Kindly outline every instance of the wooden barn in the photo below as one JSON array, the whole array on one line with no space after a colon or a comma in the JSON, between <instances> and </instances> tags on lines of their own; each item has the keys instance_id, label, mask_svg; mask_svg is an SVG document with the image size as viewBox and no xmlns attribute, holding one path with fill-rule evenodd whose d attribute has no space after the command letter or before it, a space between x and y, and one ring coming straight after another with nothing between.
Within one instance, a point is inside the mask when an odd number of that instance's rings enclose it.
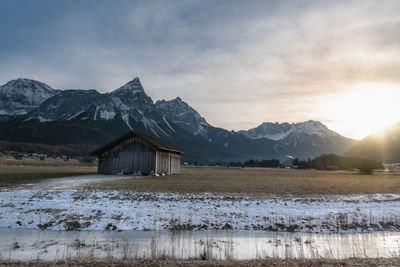
<instances>
[{"instance_id":1,"label":"wooden barn","mask_svg":"<svg viewBox=\"0 0 400 267\"><path fill-rule=\"evenodd\" d=\"M98 170L98 174L126 174L143 175L166 174L175 174L180 172L180 157L183 152L162 140L136 131L129 131L129 132L109 143L91 153L91 154L99 157Z\"/></svg>"}]
</instances>

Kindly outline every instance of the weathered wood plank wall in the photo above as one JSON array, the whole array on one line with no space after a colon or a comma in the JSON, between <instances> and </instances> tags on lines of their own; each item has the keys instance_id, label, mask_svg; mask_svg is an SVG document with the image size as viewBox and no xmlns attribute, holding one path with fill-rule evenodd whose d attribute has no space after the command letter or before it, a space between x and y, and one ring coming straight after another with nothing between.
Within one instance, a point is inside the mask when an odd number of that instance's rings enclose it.
<instances>
[{"instance_id":1,"label":"weathered wood plank wall","mask_svg":"<svg viewBox=\"0 0 400 267\"><path fill-rule=\"evenodd\" d=\"M157 151L157 168L156 172L159 174L169 174L170 172L169 153L167 152L161 151Z\"/></svg>"},{"instance_id":2,"label":"weathered wood plank wall","mask_svg":"<svg viewBox=\"0 0 400 267\"><path fill-rule=\"evenodd\" d=\"M118 173L129 174L145 175L154 174L173 174L180 173L180 155L175 153L163 151L157 151L154 146L138 137L132 137L119 144L103 153L99 157L99 162L98 173L103 174L120 174Z\"/></svg>"},{"instance_id":3,"label":"weathered wood plank wall","mask_svg":"<svg viewBox=\"0 0 400 267\"><path fill-rule=\"evenodd\" d=\"M146 175L155 173L155 161L156 151L154 147L141 139L136 137L129 138L120 144L100 155L99 160L99 168L98 172L102 174L115 174L119 173L130 174L142 174Z\"/></svg>"},{"instance_id":4,"label":"weathered wood plank wall","mask_svg":"<svg viewBox=\"0 0 400 267\"><path fill-rule=\"evenodd\" d=\"M171 164L170 171L171 174L176 174L180 173L180 155L172 153L170 153Z\"/></svg>"}]
</instances>

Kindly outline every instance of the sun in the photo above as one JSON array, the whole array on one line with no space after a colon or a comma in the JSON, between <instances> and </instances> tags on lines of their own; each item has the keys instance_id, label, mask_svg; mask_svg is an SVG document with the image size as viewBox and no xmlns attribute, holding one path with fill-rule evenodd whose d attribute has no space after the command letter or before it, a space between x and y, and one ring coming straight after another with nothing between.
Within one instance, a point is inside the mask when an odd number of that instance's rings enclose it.
<instances>
[{"instance_id":1,"label":"sun","mask_svg":"<svg viewBox=\"0 0 400 267\"><path fill-rule=\"evenodd\" d=\"M400 121L400 87L392 85L380 83L356 83L340 93L331 95L324 102L322 108L324 117L328 118L328 121L332 121L331 127L347 136L360 139L368 135L379 131L388 126Z\"/></svg>"}]
</instances>

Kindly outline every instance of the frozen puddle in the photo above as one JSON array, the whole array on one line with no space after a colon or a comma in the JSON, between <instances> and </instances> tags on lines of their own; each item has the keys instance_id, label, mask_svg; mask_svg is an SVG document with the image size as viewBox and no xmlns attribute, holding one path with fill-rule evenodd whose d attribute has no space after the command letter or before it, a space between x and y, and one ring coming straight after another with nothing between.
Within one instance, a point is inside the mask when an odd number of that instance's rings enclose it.
<instances>
[{"instance_id":1,"label":"frozen puddle","mask_svg":"<svg viewBox=\"0 0 400 267\"><path fill-rule=\"evenodd\" d=\"M355 234L326 234L304 233L290 233L259 231L229 230L179 231L125 231L121 232L101 231L59 231L0 228L0 235L3 241L0 243L1 259L32 260L38 259L47 260L86 257L100 258L104 257L125 258L145 257L152 258L167 256L178 258L241 259L256 259L269 257L280 258L333 258L338 259L356 257L393 257L399 255L400 239L400 232L382 232Z\"/></svg>"},{"instance_id":2,"label":"frozen puddle","mask_svg":"<svg viewBox=\"0 0 400 267\"><path fill-rule=\"evenodd\" d=\"M105 192L70 190L25 190L16 190L0 191L0 227L23 228L49 230L223 230L229 229L298 232L333 233L352 233L382 231L400 231L400 195L394 195L321 196L317 198L262 198L231 196L220 196L209 194L186 195L163 193L115 192Z\"/></svg>"}]
</instances>

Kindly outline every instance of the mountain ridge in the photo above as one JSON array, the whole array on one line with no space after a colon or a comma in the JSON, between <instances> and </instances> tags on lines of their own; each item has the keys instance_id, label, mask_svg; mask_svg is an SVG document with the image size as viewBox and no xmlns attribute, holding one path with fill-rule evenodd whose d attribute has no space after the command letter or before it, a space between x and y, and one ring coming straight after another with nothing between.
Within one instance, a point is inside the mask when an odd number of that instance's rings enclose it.
<instances>
[{"instance_id":1,"label":"mountain ridge","mask_svg":"<svg viewBox=\"0 0 400 267\"><path fill-rule=\"evenodd\" d=\"M387 127L381 130L380 132L374 133L360 140L353 145L345 154L346 156L353 157L360 157L384 163L400 163L400 122L393 125Z\"/></svg>"}]
</instances>

